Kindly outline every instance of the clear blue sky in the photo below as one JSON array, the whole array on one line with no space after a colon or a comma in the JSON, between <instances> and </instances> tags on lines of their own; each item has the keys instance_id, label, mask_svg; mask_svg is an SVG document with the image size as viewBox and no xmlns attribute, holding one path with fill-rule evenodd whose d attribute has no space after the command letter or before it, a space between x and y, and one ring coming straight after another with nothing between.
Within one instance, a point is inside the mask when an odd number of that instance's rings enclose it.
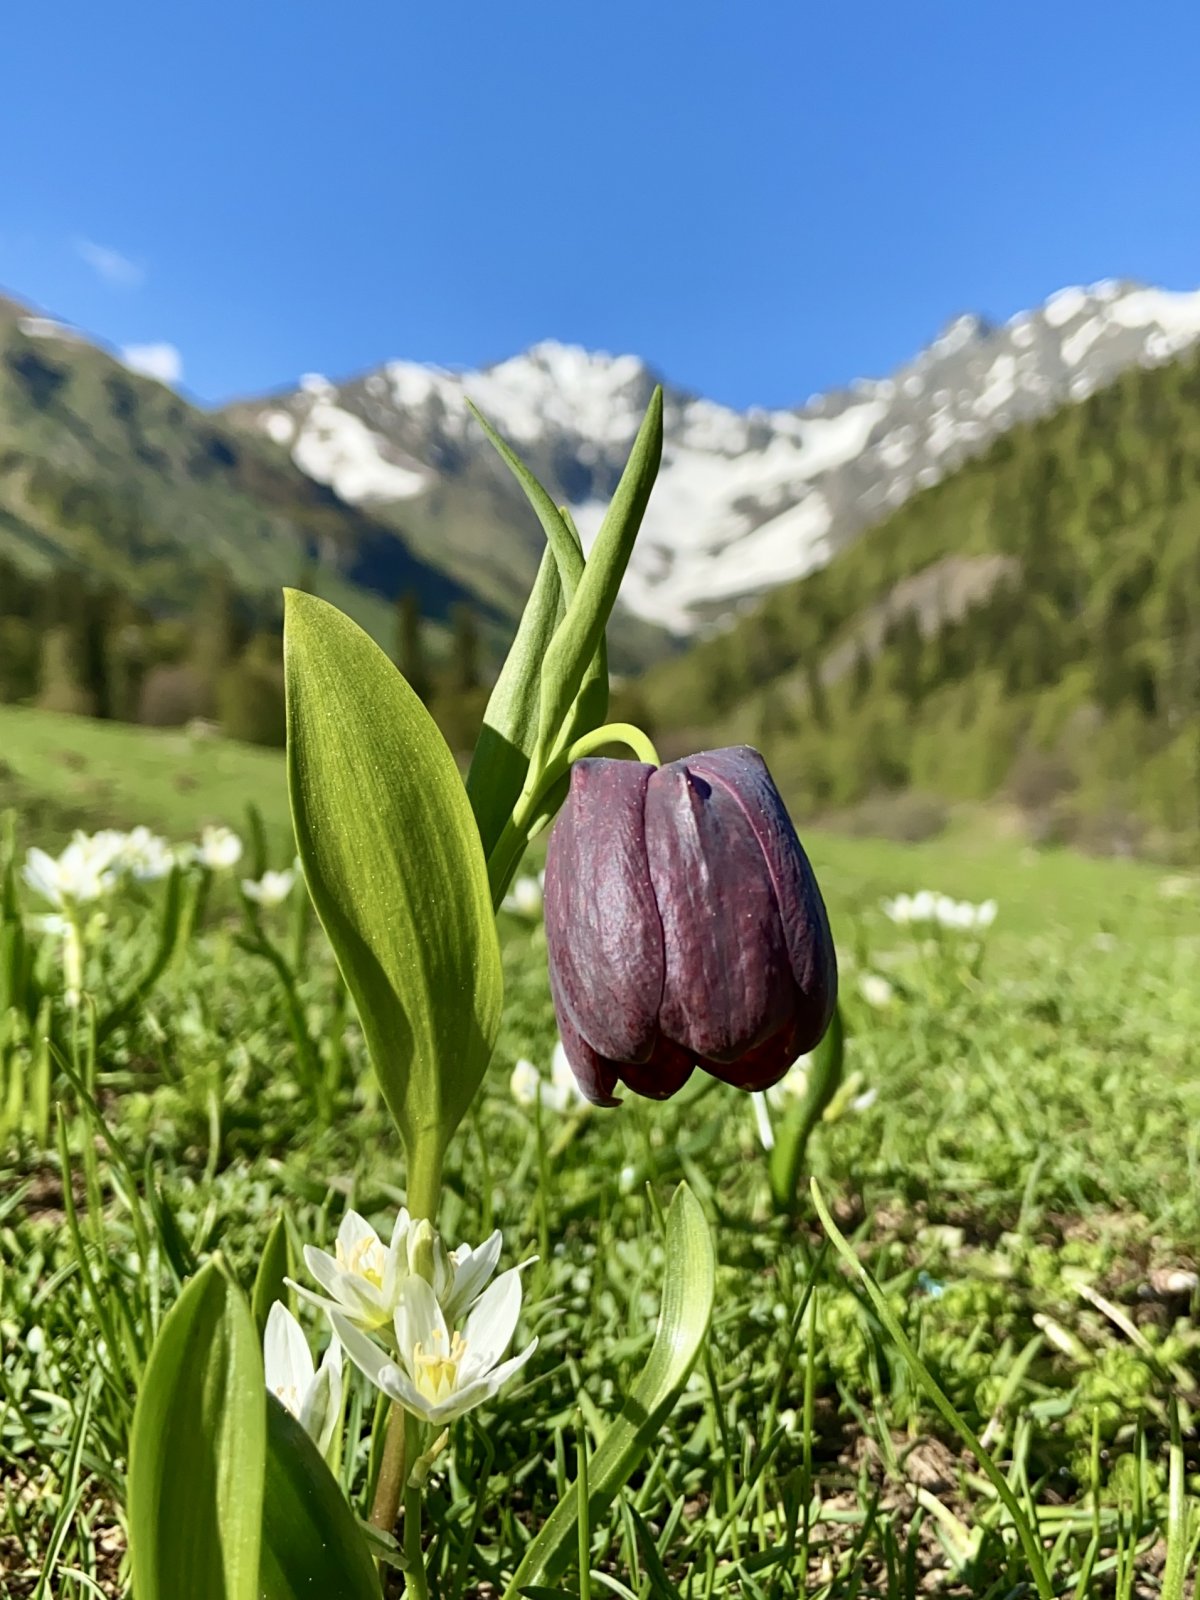
<instances>
[{"instance_id":1,"label":"clear blue sky","mask_svg":"<svg viewBox=\"0 0 1200 1600\"><path fill-rule=\"evenodd\" d=\"M0 122L0 283L118 345L169 342L181 352L184 386L208 401L285 385L309 369L341 376L393 356L475 366L547 337L643 355L673 380L737 406L799 403L811 392L892 368L962 309L1003 317L1066 283L1129 275L1181 289L1200 286L1200 9L1195 0L889 3L842 0L514 0L511 4L286 0L65 0L6 7Z\"/></svg>"}]
</instances>

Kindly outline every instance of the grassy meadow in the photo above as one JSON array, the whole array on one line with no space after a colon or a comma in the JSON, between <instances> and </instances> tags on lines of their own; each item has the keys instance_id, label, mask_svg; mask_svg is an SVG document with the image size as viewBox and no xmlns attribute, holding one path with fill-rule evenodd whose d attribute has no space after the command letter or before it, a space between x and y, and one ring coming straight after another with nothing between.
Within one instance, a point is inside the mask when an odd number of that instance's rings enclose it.
<instances>
[{"instance_id":1,"label":"grassy meadow","mask_svg":"<svg viewBox=\"0 0 1200 1600\"><path fill-rule=\"evenodd\" d=\"M752 1100L700 1074L665 1105L629 1097L618 1111L521 1105L509 1085L520 1057L548 1075L556 1036L539 918L501 913L507 997L489 1084L453 1144L441 1227L455 1243L503 1229L505 1267L531 1256L519 1343L541 1340L519 1380L460 1422L426 1499L431 1591L447 1600L497 1596L574 1471L581 1438L596 1446L646 1359L663 1265L661 1208L684 1176L712 1222L719 1264L715 1320L701 1360L639 1475L590 1532L588 1571L570 1570L557 1594L671 1600L1032 1595L1034 1577L994 1478L1000 1476L1034 1527L1055 1596L1190 1593L1200 1485L1193 1420L1200 1393L1200 877L1155 866L1031 849L993 816L967 812L935 840L913 846L823 833L806 836L839 943L847 1077L812 1139L793 1213L776 1215ZM322 937L297 897L261 908L237 892L241 876L292 860L279 754L0 707L0 803L16 809L15 851L61 845L72 828L145 823L179 843L220 822L247 835L244 862L191 883L184 936L150 984L164 885L124 885L87 933L83 1007L62 1005L55 935L31 932L57 1055L12 1013L0 1023L0 1595L78 1600L129 1594L122 1507L131 1410L155 1331L196 1263L219 1249L249 1288L272 1227L284 1216L294 1276L304 1243L328 1246L348 1205L387 1230L406 1189L398 1142L369 1073L362 1038ZM891 921L881 901L923 887L999 908L984 936ZM371 1392L355 1382L340 1476L353 1504L366 1509ZM811 1175L887 1310L832 1248L807 1192ZM962 1442L960 1422L982 1441L992 1472ZM251 802L265 822L257 845L245 824ZM22 916L47 909L19 885Z\"/></svg>"}]
</instances>

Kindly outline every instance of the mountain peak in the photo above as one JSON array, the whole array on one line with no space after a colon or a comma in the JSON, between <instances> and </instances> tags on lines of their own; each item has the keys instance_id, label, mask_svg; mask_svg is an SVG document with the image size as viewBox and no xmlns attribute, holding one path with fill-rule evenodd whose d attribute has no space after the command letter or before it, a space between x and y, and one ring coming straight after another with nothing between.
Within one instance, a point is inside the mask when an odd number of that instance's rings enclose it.
<instances>
[{"instance_id":1,"label":"mountain peak","mask_svg":"<svg viewBox=\"0 0 1200 1600\"><path fill-rule=\"evenodd\" d=\"M854 534L939 479L1008 428L1085 396L1132 365L1160 363L1200 338L1200 292L1182 293L1111 279L1086 287L1068 286L1000 327L974 312L953 317L930 344L890 377L863 379L791 411L739 411L668 387L663 464L622 592L626 611L680 634L690 633L765 590L823 563ZM308 379L294 395L250 409L250 422L290 449L297 464L348 499L395 505L406 526L429 496L444 498L450 485L508 507L524 529L528 513L485 441L466 404L471 400L518 450L559 501L570 506L586 542L595 533L657 379L642 360L548 339L479 371L454 371L398 361L343 386ZM474 524L438 533L442 540L460 538L464 569L479 556ZM537 549L534 529L520 558Z\"/></svg>"}]
</instances>

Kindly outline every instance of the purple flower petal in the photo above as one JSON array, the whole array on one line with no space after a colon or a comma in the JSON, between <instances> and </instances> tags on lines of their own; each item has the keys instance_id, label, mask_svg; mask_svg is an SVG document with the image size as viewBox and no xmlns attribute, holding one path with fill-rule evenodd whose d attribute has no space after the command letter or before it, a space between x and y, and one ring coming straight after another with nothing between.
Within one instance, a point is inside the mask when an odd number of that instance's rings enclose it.
<instances>
[{"instance_id":1,"label":"purple flower petal","mask_svg":"<svg viewBox=\"0 0 1200 1600\"><path fill-rule=\"evenodd\" d=\"M647 784L644 837L663 930L666 974L658 1020L665 1036L706 1061L734 1061L775 1034L790 1019L794 990L787 948L769 871L760 845L735 794L691 769L690 758L658 769Z\"/></svg>"},{"instance_id":2,"label":"purple flower petal","mask_svg":"<svg viewBox=\"0 0 1200 1600\"><path fill-rule=\"evenodd\" d=\"M642 763L586 758L573 766L569 796L551 835L545 875L545 922L552 987L560 1024L565 1016L596 1056L623 1062L646 1061L655 1044L663 985L663 933L651 883L644 833L643 808L653 768Z\"/></svg>"},{"instance_id":3,"label":"purple flower petal","mask_svg":"<svg viewBox=\"0 0 1200 1600\"><path fill-rule=\"evenodd\" d=\"M770 873L790 961L806 1023L797 1054L813 1049L828 1027L836 1003L837 985L836 957L826 911L815 876L791 820L760 753L742 745L688 757L688 769L719 787L741 808L758 843Z\"/></svg>"}]
</instances>

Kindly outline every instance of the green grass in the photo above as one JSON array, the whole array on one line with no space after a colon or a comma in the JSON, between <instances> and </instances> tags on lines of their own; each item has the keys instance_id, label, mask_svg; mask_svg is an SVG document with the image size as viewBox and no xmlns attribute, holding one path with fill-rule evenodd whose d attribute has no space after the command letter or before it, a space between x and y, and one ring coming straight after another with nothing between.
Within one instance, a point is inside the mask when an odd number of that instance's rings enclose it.
<instances>
[{"instance_id":1,"label":"green grass","mask_svg":"<svg viewBox=\"0 0 1200 1600\"><path fill-rule=\"evenodd\" d=\"M1200 1390L1195 1271L1200 1230L1200 891L1147 865L1028 852L970 822L921 847L817 835L807 841L830 904L842 962L851 1091L811 1141L808 1166L899 1326L960 1416L982 1437L1020 1504L1035 1509L1055 1594L1158 1594L1166 1547L1172 1410L1181 1418L1176 1463L1191 1496L1199 1485L1191 1420ZM543 1341L521 1384L454 1428L449 1464L429 1492L427 1531L435 1594L480 1597L499 1587L573 1471L580 1427L594 1447L649 1349L663 1255L657 1208L685 1175L711 1218L719 1257L717 1310L706 1354L640 1476L592 1537L593 1595L819 1597L1030 1594L1030 1569L995 1490L931 1400L859 1283L819 1247L824 1235L805 1192L794 1220L775 1218L749 1101L699 1074L674 1101L539 1121L513 1104L506 1081L519 1054L546 1066L554 1038L541 929L504 919L507 1007L487 1090L454 1144L441 1223L453 1241L504 1228L504 1265L539 1254L526 1279L526 1327ZM272 1222L285 1210L297 1244L329 1241L347 1202L385 1226L404 1194L404 1170L324 945L312 934L296 985L301 1032L288 1024L288 990L226 896L216 895L184 954L95 1063L101 1134L65 1074L55 1079L74 1185L64 1191L60 1150L8 1104L0 1157L0 1566L12 1597L123 1595L121 1503L131 1402L152 1334L191 1263L219 1246L248 1284ZM275 866L287 859L280 760L262 753L4 711L0 723L5 758L34 790L85 807L84 774L111 783L115 818L156 821L181 838L206 820L237 822L248 797L278 826ZM878 907L882 895L924 887L1001 905L984 951L892 926ZM121 992L150 950L154 906L117 901L95 942L87 985L99 996ZM368 1465L364 1447L347 1451L343 1480L360 1504ZM265 926L289 960L299 931L284 907ZM894 998L876 1010L859 993L865 971L887 976ZM314 1062L334 1101L323 1126L309 1082ZM10 1075L33 1065L19 1036L4 1046ZM203 774L203 787L179 790L175 772Z\"/></svg>"},{"instance_id":2,"label":"green grass","mask_svg":"<svg viewBox=\"0 0 1200 1600\"><path fill-rule=\"evenodd\" d=\"M240 824L251 801L282 848L289 824L282 754L207 736L194 737L182 730L160 731L13 706L0 706L0 806L13 805L30 819L41 841L55 843L76 827L149 825L178 840L194 836L204 824Z\"/></svg>"}]
</instances>

